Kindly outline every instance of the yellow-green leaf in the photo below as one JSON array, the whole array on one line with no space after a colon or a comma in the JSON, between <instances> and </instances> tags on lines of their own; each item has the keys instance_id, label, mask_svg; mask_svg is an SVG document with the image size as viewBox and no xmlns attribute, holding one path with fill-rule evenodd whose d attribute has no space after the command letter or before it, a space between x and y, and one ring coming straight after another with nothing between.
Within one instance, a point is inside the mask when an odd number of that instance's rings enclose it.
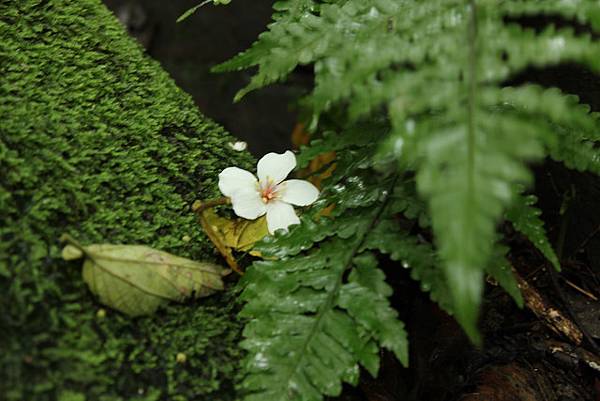
<instances>
[{"instance_id":1,"label":"yellow-green leaf","mask_svg":"<svg viewBox=\"0 0 600 401\"><path fill-rule=\"evenodd\" d=\"M64 247L62 251L62 255L63 259L68 261L73 260L79 259L79 258L83 257L83 253L80 249L73 245L69 244Z\"/></svg>"},{"instance_id":2,"label":"yellow-green leaf","mask_svg":"<svg viewBox=\"0 0 600 401\"><path fill-rule=\"evenodd\" d=\"M240 219L232 220L218 216L214 210L204 210L203 214L206 221L225 246L238 251L247 251L251 249L256 242L268 235L268 229L265 216L261 217L255 220L248 220Z\"/></svg>"},{"instance_id":3,"label":"yellow-green leaf","mask_svg":"<svg viewBox=\"0 0 600 401\"><path fill-rule=\"evenodd\" d=\"M102 303L131 316L137 316L151 314L160 306L170 301L180 302L189 297L197 298L207 296L223 289L222 276L230 272L220 266L205 262L197 262L141 245L120 245L100 244L81 246L71 241L63 250L63 259L68 260L76 259L79 251L79 257L85 256L83 268L83 278L93 293L98 296Z\"/></svg>"}]
</instances>

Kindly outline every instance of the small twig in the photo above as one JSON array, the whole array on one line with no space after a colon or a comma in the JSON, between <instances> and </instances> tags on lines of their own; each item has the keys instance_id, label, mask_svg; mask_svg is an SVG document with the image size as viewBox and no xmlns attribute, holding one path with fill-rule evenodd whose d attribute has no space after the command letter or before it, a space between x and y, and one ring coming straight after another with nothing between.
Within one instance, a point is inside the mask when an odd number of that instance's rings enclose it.
<instances>
[{"instance_id":1,"label":"small twig","mask_svg":"<svg viewBox=\"0 0 600 401\"><path fill-rule=\"evenodd\" d=\"M571 345L556 341L550 340L545 342L545 345L552 354L563 354L569 357L573 362L577 363L582 362L592 369L599 373L600 373L600 359L599 357L584 349L579 347L574 347Z\"/></svg>"},{"instance_id":2,"label":"small twig","mask_svg":"<svg viewBox=\"0 0 600 401\"><path fill-rule=\"evenodd\" d=\"M230 203L230 198L224 197L204 202L198 200L193 203L191 208L194 213L201 214L204 210L218 206L225 205Z\"/></svg>"},{"instance_id":3,"label":"small twig","mask_svg":"<svg viewBox=\"0 0 600 401\"><path fill-rule=\"evenodd\" d=\"M598 234L600 233L600 225L594 229L574 251L573 254L575 254L586 247L589 242L590 241Z\"/></svg>"},{"instance_id":4,"label":"small twig","mask_svg":"<svg viewBox=\"0 0 600 401\"><path fill-rule=\"evenodd\" d=\"M588 341L588 342L596 352L600 352L600 349L586 328L582 323L578 317L574 312L569 301L564 294L557 279L557 272L553 269L549 269L549 272L551 279L552 284L563 304L567 312L578 327L580 331L583 335Z\"/></svg>"},{"instance_id":5,"label":"small twig","mask_svg":"<svg viewBox=\"0 0 600 401\"><path fill-rule=\"evenodd\" d=\"M535 275L538 271L543 270L545 267L545 263L543 263L537 267L532 271L527 274L525 278L528 279Z\"/></svg>"},{"instance_id":6,"label":"small twig","mask_svg":"<svg viewBox=\"0 0 600 401\"><path fill-rule=\"evenodd\" d=\"M573 310L570 303L564 294L557 279L557 273L552 267L549 271L551 282L555 290L562 302L568 314L578 327L579 332L582 336L581 340L585 337L589 343L596 352L600 352L600 348ZM560 211L562 218L557 247L557 256L559 260L563 260L563 254L569 220L570 211L569 207L572 201L576 196L576 191L574 185L571 185L570 192L565 193L563 196L563 204Z\"/></svg>"},{"instance_id":7,"label":"small twig","mask_svg":"<svg viewBox=\"0 0 600 401\"><path fill-rule=\"evenodd\" d=\"M564 279L565 283L574 289L580 292L585 295L591 299L595 301L598 301L598 298L593 294L585 290L573 283L567 279Z\"/></svg>"},{"instance_id":8,"label":"small twig","mask_svg":"<svg viewBox=\"0 0 600 401\"><path fill-rule=\"evenodd\" d=\"M529 285L527 281L513 268L513 272L517 281L527 307L552 330L557 333L563 335L577 345L581 344L583 337L583 333L569 318L565 316L557 309L548 305L541 294L533 287Z\"/></svg>"},{"instance_id":9,"label":"small twig","mask_svg":"<svg viewBox=\"0 0 600 401\"><path fill-rule=\"evenodd\" d=\"M582 264L583 266L587 271L589 275L592 279L593 280L595 285L596 285L596 288L600 288L600 281L597 277L595 272L591 270L589 266L586 264Z\"/></svg>"}]
</instances>

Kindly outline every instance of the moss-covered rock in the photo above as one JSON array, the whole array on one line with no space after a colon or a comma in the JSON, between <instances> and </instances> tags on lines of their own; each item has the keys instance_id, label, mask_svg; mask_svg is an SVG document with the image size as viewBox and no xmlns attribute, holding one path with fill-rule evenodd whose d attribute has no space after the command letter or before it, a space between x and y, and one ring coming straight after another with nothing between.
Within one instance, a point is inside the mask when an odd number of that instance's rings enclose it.
<instances>
[{"instance_id":1,"label":"moss-covered rock","mask_svg":"<svg viewBox=\"0 0 600 401\"><path fill-rule=\"evenodd\" d=\"M125 34L113 16L96 0L10 0L0 2L0 400L230 400L240 350L236 347L239 328L228 294L182 305L172 305L151 317L130 319L114 311L102 309L82 281L78 264L60 261L59 235L67 231L84 243L104 242L145 244L186 257L215 260L214 252L188 208L194 199L215 197L217 172L225 166L250 164L250 156L232 151L226 144L232 139L222 129L199 114L190 98ZM186 234L193 239L189 243L181 240Z\"/></svg>"}]
</instances>

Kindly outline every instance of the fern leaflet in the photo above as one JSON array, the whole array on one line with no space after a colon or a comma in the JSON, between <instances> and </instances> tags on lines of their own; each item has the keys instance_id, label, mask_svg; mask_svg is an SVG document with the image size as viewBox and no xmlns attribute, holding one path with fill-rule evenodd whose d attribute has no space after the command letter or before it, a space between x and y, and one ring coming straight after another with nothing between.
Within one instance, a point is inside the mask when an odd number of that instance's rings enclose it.
<instances>
[{"instance_id":1,"label":"fern leaflet","mask_svg":"<svg viewBox=\"0 0 600 401\"><path fill-rule=\"evenodd\" d=\"M359 363L375 376L378 369L378 344L391 350L404 364L408 363L407 339L403 325L397 318L397 313L388 305L387 298L393 292L385 282L383 273L376 268L377 260L365 247L366 240L378 224L387 203L387 195L381 195L385 198L375 207L347 210L333 221L322 217L317 223L304 216L305 223L315 225L333 236L318 243L320 247L312 247L301 251L295 246L288 248L285 244L306 243L304 227L299 227L277 239L279 245L276 254L279 259L255 263L244 278L244 288L241 297L246 303L241 315L251 319L244 331L245 339L241 345L251 353L246 361L248 375L241 387L246 395L245 400L320 400L322 395L338 395L341 391L341 381L357 384ZM267 243L261 250L266 257L273 256ZM347 227L354 227L351 233Z\"/></svg>"}]
</instances>

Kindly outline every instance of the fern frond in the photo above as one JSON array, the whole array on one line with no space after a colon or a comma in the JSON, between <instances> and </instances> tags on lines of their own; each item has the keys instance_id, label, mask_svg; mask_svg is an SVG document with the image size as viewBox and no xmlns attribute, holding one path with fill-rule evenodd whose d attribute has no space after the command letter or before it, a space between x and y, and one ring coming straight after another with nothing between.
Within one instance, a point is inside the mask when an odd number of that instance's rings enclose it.
<instances>
[{"instance_id":1,"label":"fern frond","mask_svg":"<svg viewBox=\"0 0 600 401\"><path fill-rule=\"evenodd\" d=\"M260 69L248 85L237 93L235 97L236 101L240 99L249 92L275 82L284 78L299 64L303 63L304 55L310 45L315 46L320 39L312 33L316 30L312 26L318 22L313 13L319 9L319 5L314 0L285 0L275 3L274 22L268 26L268 31L261 34L252 47L232 59L213 68L213 72L220 72L233 71L258 65ZM284 48L288 49L293 47L301 50L297 58L288 57Z\"/></svg>"},{"instance_id":2,"label":"fern frond","mask_svg":"<svg viewBox=\"0 0 600 401\"><path fill-rule=\"evenodd\" d=\"M220 72L235 71L254 66L261 63L261 61L269 55L274 48L278 47L278 43L287 36L286 31L294 32L293 26L301 21L303 17L311 13L317 6L315 0L283 0L277 2L274 6L275 12L273 15L274 22L268 25L268 31L260 34L258 40L248 49L229 60L218 65L213 68L213 72ZM263 69L267 70L270 68L264 65ZM269 75L275 75L271 71Z\"/></svg>"},{"instance_id":3,"label":"fern frond","mask_svg":"<svg viewBox=\"0 0 600 401\"><path fill-rule=\"evenodd\" d=\"M581 24L590 24L596 31L600 32L600 8L596 2L592 1L584 1L572 2L557 0L532 2L527 0L509 0L496 4L503 15L514 17L547 15L548 16L560 16L567 20L574 20Z\"/></svg>"},{"instance_id":4,"label":"fern frond","mask_svg":"<svg viewBox=\"0 0 600 401\"><path fill-rule=\"evenodd\" d=\"M301 151L297 158L297 165L302 168L306 167L311 160L324 153L342 151L354 149L359 149L372 146L377 143L389 133L389 124L382 124L372 120L367 124L356 124L346 128L339 132L328 130L324 132L320 137L311 141L309 145L303 145L300 149Z\"/></svg>"},{"instance_id":5,"label":"fern frond","mask_svg":"<svg viewBox=\"0 0 600 401\"><path fill-rule=\"evenodd\" d=\"M543 221L540 219L541 211L534 206L538 199L533 195L521 194L522 190L517 192L511 206L506 212L506 217L513 225L515 229L525 235L531 242L551 263L556 269L560 271L560 264L558 258L547 237Z\"/></svg>"},{"instance_id":6,"label":"fern frond","mask_svg":"<svg viewBox=\"0 0 600 401\"><path fill-rule=\"evenodd\" d=\"M410 270L411 277L420 283L421 289L425 292L429 292L431 299L447 312L453 314L452 300L445 276L440 268L441 264L432 246L426 242L420 241L403 230L394 218L390 218L381 221L374 229L363 245L363 249L375 250L389 255L392 260L401 262L402 267Z\"/></svg>"},{"instance_id":7,"label":"fern frond","mask_svg":"<svg viewBox=\"0 0 600 401\"><path fill-rule=\"evenodd\" d=\"M272 250L280 259L255 263L245 274L241 299L247 302L241 315L251 319L244 331L245 340L240 344L250 353L245 363L248 375L241 385L246 400L321 400L323 395L339 395L342 382L357 384L359 363L376 376L378 368L378 344L392 351L405 365L408 361L407 339L403 324L397 318L397 314L389 305L387 299L392 289L385 283L383 273L376 268L376 258L362 247L388 202L382 201L377 207L350 209L333 221L323 218L315 224L325 231L336 231L332 237L320 242L318 247L300 252L293 244L304 241L304 225L286 234L280 234L277 241L279 247L275 249L267 245L258 249L266 256L273 256Z\"/></svg>"},{"instance_id":8,"label":"fern frond","mask_svg":"<svg viewBox=\"0 0 600 401\"><path fill-rule=\"evenodd\" d=\"M579 103L578 97L564 94L555 88L546 89L533 85L526 85L518 88L504 88L500 91L481 91L482 101L488 106L497 109L504 119L512 119L519 130L533 133L537 132L537 138L545 145L548 155L557 161L563 162L570 168L600 174L600 157L596 144L600 139L600 114L596 112L590 112L590 106Z\"/></svg>"}]
</instances>

